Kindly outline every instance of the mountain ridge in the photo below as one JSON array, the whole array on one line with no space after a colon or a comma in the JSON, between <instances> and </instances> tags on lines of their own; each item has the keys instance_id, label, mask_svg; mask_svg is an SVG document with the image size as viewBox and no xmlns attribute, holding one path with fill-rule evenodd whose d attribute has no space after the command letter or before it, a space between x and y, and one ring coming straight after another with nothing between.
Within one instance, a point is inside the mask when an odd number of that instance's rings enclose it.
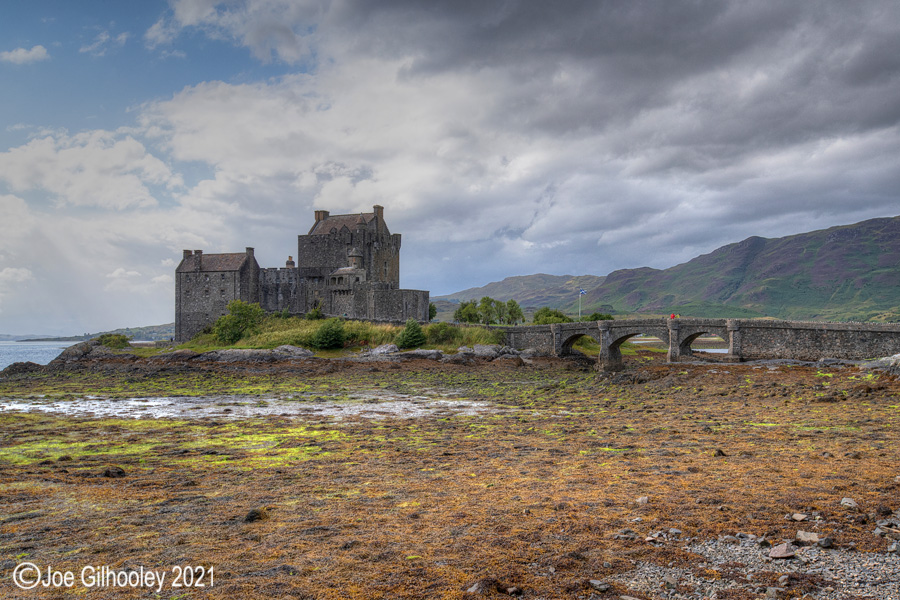
<instances>
[{"instance_id":1,"label":"mountain ridge","mask_svg":"<svg viewBox=\"0 0 900 600\"><path fill-rule=\"evenodd\" d=\"M900 217L885 217L777 238L753 236L721 247L683 263L666 269L643 267L616 270L605 276L554 276L544 274L512 277L438 298L458 301L489 296L505 300L512 298L524 305L539 301L545 305L573 313L577 312L579 287L589 292L582 298L582 312L600 311L633 314L666 314L673 312L695 317L769 317L789 319L879 321L900 320ZM490 291L504 291L505 297L493 296ZM569 282L576 280L583 284L577 287Z\"/></svg>"}]
</instances>

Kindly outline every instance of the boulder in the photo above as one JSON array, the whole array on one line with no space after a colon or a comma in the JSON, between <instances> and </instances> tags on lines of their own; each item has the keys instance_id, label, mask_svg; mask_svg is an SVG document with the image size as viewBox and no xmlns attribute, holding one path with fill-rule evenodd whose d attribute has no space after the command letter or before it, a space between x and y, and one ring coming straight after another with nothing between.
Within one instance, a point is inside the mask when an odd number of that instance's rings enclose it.
<instances>
[{"instance_id":1,"label":"boulder","mask_svg":"<svg viewBox=\"0 0 900 600\"><path fill-rule=\"evenodd\" d=\"M476 344L473 349L474 354L479 357L493 359L500 355L501 346L494 344L488 345L480 344Z\"/></svg>"},{"instance_id":2,"label":"boulder","mask_svg":"<svg viewBox=\"0 0 900 600\"><path fill-rule=\"evenodd\" d=\"M416 359L437 360L441 360L443 357L443 353L439 350L416 349L401 353L399 357L403 359Z\"/></svg>"},{"instance_id":3,"label":"boulder","mask_svg":"<svg viewBox=\"0 0 900 600\"><path fill-rule=\"evenodd\" d=\"M383 344L369 351L369 354L374 355L382 355L398 353L399 349L397 345L393 344Z\"/></svg>"},{"instance_id":4,"label":"boulder","mask_svg":"<svg viewBox=\"0 0 900 600\"><path fill-rule=\"evenodd\" d=\"M99 346L99 342L92 340L75 344L63 350L50 364L67 363L80 360L86 357L95 347Z\"/></svg>"},{"instance_id":5,"label":"boulder","mask_svg":"<svg viewBox=\"0 0 900 600\"><path fill-rule=\"evenodd\" d=\"M299 359L308 358L314 356L314 352L308 349L291 345L283 345L275 348L273 351L278 358Z\"/></svg>"},{"instance_id":6,"label":"boulder","mask_svg":"<svg viewBox=\"0 0 900 600\"><path fill-rule=\"evenodd\" d=\"M0 372L0 377L6 377L16 375L39 372L43 369L43 365L29 361L24 362L16 362L11 364L1 371Z\"/></svg>"},{"instance_id":7,"label":"boulder","mask_svg":"<svg viewBox=\"0 0 900 600\"><path fill-rule=\"evenodd\" d=\"M473 354L461 352L454 354L444 356L441 360L442 363L464 365L471 365L476 363L476 360Z\"/></svg>"}]
</instances>

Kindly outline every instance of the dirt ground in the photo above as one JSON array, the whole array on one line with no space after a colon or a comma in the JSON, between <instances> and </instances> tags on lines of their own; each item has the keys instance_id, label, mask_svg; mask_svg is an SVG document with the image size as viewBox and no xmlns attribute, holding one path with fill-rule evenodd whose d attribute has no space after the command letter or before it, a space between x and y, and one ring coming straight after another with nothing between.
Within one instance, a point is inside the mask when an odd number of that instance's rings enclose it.
<instances>
[{"instance_id":1,"label":"dirt ground","mask_svg":"<svg viewBox=\"0 0 900 600\"><path fill-rule=\"evenodd\" d=\"M524 367L511 361L465 366L418 360L396 364L317 360L299 366L278 365L136 370L111 368L24 374L0 379L0 398L71 401L88 394L107 399L141 396L241 394L299 402L357 402L352 393L372 390L417 396L422 403L441 398L472 401L489 408L472 415L449 409L421 415L308 413L234 419L224 406L220 415L173 419L95 418L0 410L0 596L7 598L471 598L488 597L557 598L648 598L617 584L600 593L588 584L630 570L637 561L679 566L710 575L699 557L684 550L685 540L749 533L780 543L801 528L833 537L835 546L857 552L885 551L889 541L872 534L877 514L900 509L900 381L852 367L793 366L774 364L666 364L654 353L629 357L624 372L606 376L577 361L544 358ZM87 587L77 578L86 566L162 571L169 574L162 587ZM22 591L13 584L11 572L23 562L77 575L75 584ZM186 567L206 585L172 588L172 578ZM713 576L740 578L740 565ZM802 525L787 518L796 512L809 516ZM859 505L858 511L840 506L848 496ZM752 598L739 590L728 598Z\"/></svg>"}]
</instances>

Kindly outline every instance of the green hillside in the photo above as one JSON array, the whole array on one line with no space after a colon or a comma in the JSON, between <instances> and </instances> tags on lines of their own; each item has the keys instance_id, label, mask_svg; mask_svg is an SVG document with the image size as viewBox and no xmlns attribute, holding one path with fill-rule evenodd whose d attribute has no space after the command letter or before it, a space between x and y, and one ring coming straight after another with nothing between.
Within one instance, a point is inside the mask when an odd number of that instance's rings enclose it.
<instances>
[{"instance_id":1,"label":"green hillside","mask_svg":"<svg viewBox=\"0 0 900 600\"><path fill-rule=\"evenodd\" d=\"M860 223L774 239L751 237L668 269L637 268L614 271L605 277L584 276L580 277L541 275L514 277L445 297L456 300L479 298L485 295L504 300L512 298L525 305L559 308L573 314L577 312L578 288L589 291L582 299L582 313L601 312L660 314L678 313L684 316L717 318L728 317L742 318L767 317L801 320L862 321L900 321L900 217L868 220Z\"/></svg>"},{"instance_id":2,"label":"green hillside","mask_svg":"<svg viewBox=\"0 0 900 600\"><path fill-rule=\"evenodd\" d=\"M602 284L605 278L591 275L576 276L566 275L558 276L543 274L536 274L527 276L515 276L480 287L472 288L449 295L434 297L434 302L443 301L461 302L468 300L477 300L485 296L504 301L514 298L521 306L563 306L573 302L577 304L580 289L591 290Z\"/></svg>"}]
</instances>

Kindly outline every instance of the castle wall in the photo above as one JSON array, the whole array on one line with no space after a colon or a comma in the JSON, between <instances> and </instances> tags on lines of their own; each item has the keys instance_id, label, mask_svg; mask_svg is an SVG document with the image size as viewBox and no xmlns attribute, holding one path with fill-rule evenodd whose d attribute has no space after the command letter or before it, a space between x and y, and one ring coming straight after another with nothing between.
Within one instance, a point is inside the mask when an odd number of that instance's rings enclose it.
<instances>
[{"instance_id":1,"label":"castle wall","mask_svg":"<svg viewBox=\"0 0 900 600\"><path fill-rule=\"evenodd\" d=\"M218 272L196 272L178 273L176 277L176 339L181 341L190 339L227 312L227 303L237 299L247 302L252 302L255 279L247 268L242 271Z\"/></svg>"},{"instance_id":2,"label":"castle wall","mask_svg":"<svg viewBox=\"0 0 900 600\"><path fill-rule=\"evenodd\" d=\"M262 268L260 272L259 303L262 308L268 312L281 312L286 310L291 314L303 314L309 310L307 303L305 281L300 278L298 268Z\"/></svg>"},{"instance_id":3,"label":"castle wall","mask_svg":"<svg viewBox=\"0 0 900 600\"><path fill-rule=\"evenodd\" d=\"M352 230L345 228L335 233L298 235L297 263L300 277L307 278L325 279L335 269L348 265L348 253L353 248L358 248L363 254L362 263L368 281L388 282L399 288L399 254L402 237L398 234L390 235L383 231L374 231L368 228Z\"/></svg>"}]
</instances>

